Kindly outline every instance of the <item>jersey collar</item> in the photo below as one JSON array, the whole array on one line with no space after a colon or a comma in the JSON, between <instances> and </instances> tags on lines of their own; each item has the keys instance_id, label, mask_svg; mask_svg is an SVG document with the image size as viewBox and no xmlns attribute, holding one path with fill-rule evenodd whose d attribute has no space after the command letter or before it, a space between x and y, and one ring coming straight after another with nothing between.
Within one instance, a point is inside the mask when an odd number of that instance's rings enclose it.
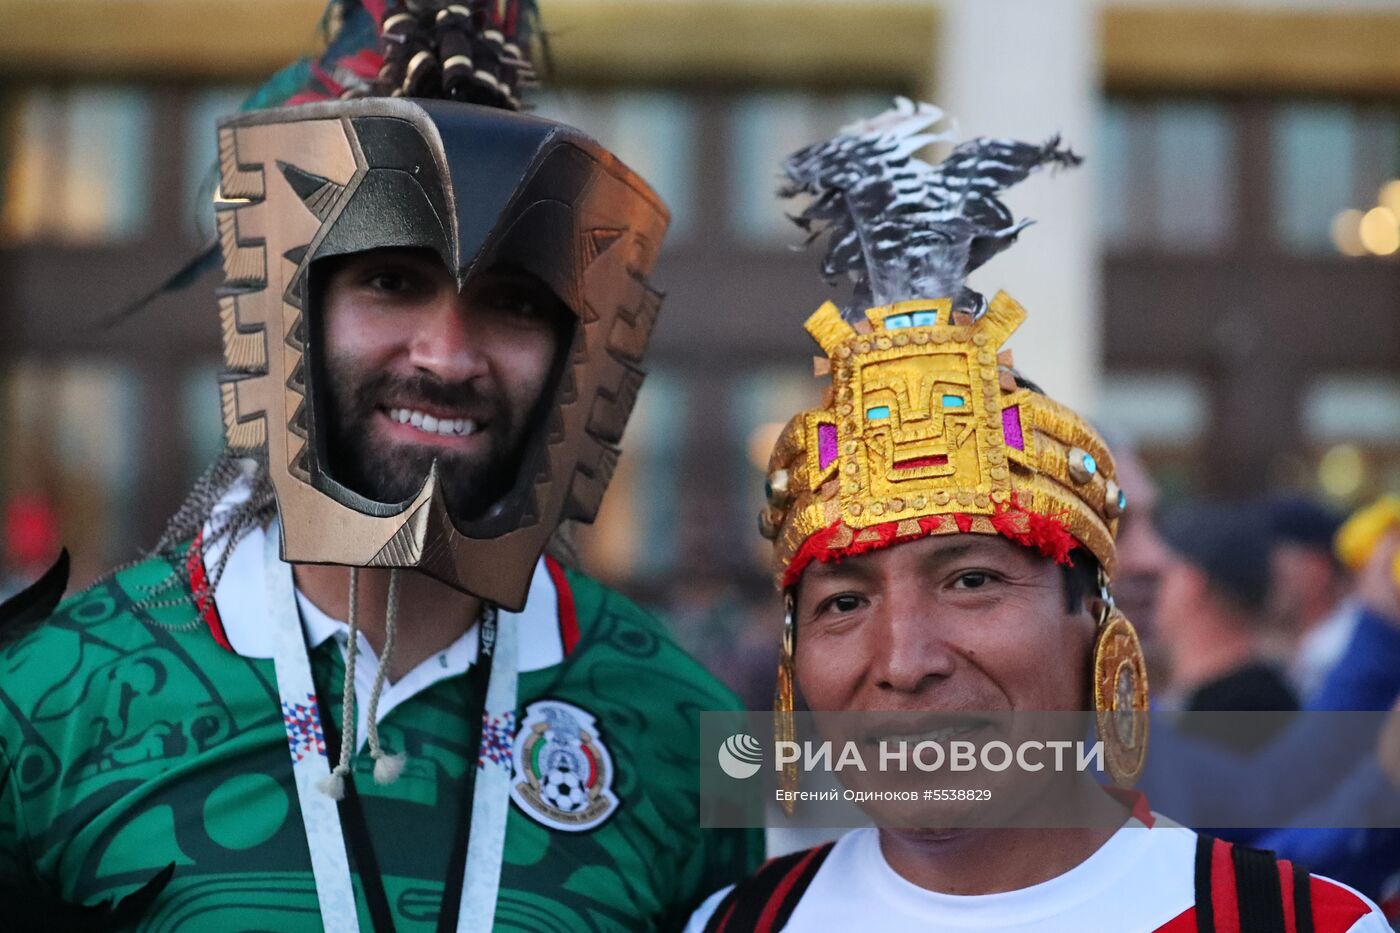
<instances>
[{"instance_id":1,"label":"jersey collar","mask_svg":"<svg viewBox=\"0 0 1400 933\"><path fill-rule=\"evenodd\" d=\"M262 560L266 531L257 528L235 544L216 587L210 593L208 568L218 565L224 546L216 543L201 560L197 538L189 559L190 584L203 619L218 642L232 652L246 658L269 659L273 656L272 641L266 620L270 617ZM562 662L578 638L573 596L561 566L546 556L535 565L525 607L518 613L500 613L517 619L521 672L546 669ZM309 646L318 646L344 628L342 623L318 611L301 611ZM460 654L467 665L476 661L476 638L464 636L445 653Z\"/></svg>"}]
</instances>

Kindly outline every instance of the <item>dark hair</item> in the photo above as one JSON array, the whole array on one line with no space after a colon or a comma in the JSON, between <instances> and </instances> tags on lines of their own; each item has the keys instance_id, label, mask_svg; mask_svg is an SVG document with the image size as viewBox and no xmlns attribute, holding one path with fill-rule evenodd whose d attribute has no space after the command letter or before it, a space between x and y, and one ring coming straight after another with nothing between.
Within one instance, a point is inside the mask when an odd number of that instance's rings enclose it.
<instances>
[{"instance_id":1,"label":"dark hair","mask_svg":"<svg viewBox=\"0 0 1400 933\"><path fill-rule=\"evenodd\" d=\"M1098 595L1099 585L1098 579L1099 565L1095 557L1084 548L1076 548L1071 553L1072 566L1060 566L1063 580L1066 611L1072 613L1086 607L1087 600Z\"/></svg>"}]
</instances>

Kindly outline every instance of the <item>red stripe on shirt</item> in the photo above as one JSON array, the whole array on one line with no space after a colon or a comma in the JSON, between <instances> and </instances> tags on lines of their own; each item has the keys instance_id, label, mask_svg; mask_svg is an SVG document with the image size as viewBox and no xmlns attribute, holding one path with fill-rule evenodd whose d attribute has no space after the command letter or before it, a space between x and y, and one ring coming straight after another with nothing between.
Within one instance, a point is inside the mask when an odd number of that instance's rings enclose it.
<instances>
[{"instance_id":1,"label":"red stripe on shirt","mask_svg":"<svg viewBox=\"0 0 1400 933\"><path fill-rule=\"evenodd\" d=\"M1360 919L1368 914L1369 909L1363 900L1347 889L1331 881L1313 876L1310 885L1315 933L1348 933ZM1212 895L1216 933L1239 933L1238 903L1234 883L1234 869L1229 845L1217 840L1212 860ZM1294 905L1294 882L1292 865L1284 859L1279 861L1282 902L1286 933L1297 933ZM1191 907L1157 929L1154 933L1196 933L1197 921L1195 908Z\"/></svg>"},{"instance_id":2,"label":"red stripe on shirt","mask_svg":"<svg viewBox=\"0 0 1400 933\"><path fill-rule=\"evenodd\" d=\"M777 915L782 908L792 888L803 875L807 866L818 853L827 850L827 846L818 846L811 850L789 870L780 883L776 886L755 925L754 933L772 933Z\"/></svg>"},{"instance_id":3,"label":"red stripe on shirt","mask_svg":"<svg viewBox=\"0 0 1400 933\"><path fill-rule=\"evenodd\" d=\"M729 924L732 919L737 907L737 899L730 901L728 908L723 917L715 928L716 933L727 933L727 929Z\"/></svg>"},{"instance_id":4,"label":"red stripe on shirt","mask_svg":"<svg viewBox=\"0 0 1400 933\"><path fill-rule=\"evenodd\" d=\"M571 654L579 639L579 628L574 598L563 568L553 557L545 556L545 562L547 571L556 589L558 602L559 630L564 656Z\"/></svg>"},{"instance_id":5,"label":"red stripe on shirt","mask_svg":"<svg viewBox=\"0 0 1400 933\"><path fill-rule=\"evenodd\" d=\"M1326 879L1312 877L1310 887L1315 933L1347 933L1358 920L1370 912L1368 905L1359 897L1348 889Z\"/></svg>"},{"instance_id":6,"label":"red stripe on shirt","mask_svg":"<svg viewBox=\"0 0 1400 933\"><path fill-rule=\"evenodd\" d=\"M1156 929L1153 933L1197 933L1198 926L1195 907L1192 906Z\"/></svg>"},{"instance_id":7,"label":"red stripe on shirt","mask_svg":"<svg viewBox=\"0 0 1400 933\"><path fill-rule=\"evenodd\" d=\"M1280 859L1277 863L1280 879L1282 905L1285 924L1285 933L1297 933L1294 898L1294 873L1292 864L1286 860Z\"/></svg>"},{"instance_id":8,"label":"red stripe on shirt","mask_svg":"<svg viewBox=\"0 0 1400 933\"><path fill-rule=\"evenodd\" d=\"M1216 933L1240 933L1239 909L1235 881L1235 874L1231 846L1222 840L1216 839L1213 843L1211 866L1211 895Z\"/></svg>"},{"instance_id":9,"label":"red stripe on shirt","mask_svg":"<svg viewBox=\"0 0 1400 933\"><path fill-rule=\"evenodd\" d=\"M201 548L203 535L201 530L192 543L186 557L186 563L190 586L201 619L205 622L216 642L227 651L233 651L219 616L215 599L209 587L208 577Z\"/></svg>"}]
</instances>

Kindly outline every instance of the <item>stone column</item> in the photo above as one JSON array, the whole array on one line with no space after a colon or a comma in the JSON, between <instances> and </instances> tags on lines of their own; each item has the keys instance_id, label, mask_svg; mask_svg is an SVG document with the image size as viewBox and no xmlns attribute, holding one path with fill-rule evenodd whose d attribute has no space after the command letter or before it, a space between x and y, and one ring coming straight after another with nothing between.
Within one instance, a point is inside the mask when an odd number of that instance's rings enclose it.
<instances>
[{"instance_id":1,"label":"stone column","mask_svg":"<svg viewBox=\"0 0 1400 933\"><path fill-rule=\"evenodd\" d=\"M1076 170L1036 175L1011 191L1006 200L1016 215L1037 220L1010 249L973 274L968 284L989 297L1002 288L1027 307L1029 319L1009 342L1019 368L1055 398L1092 417L1102 370L1101 268L1094 199L1100 105L1098 0L945 0L940 19L935 102L958 119L964 138L977 135L1007 136L1038 143L1058 132L1087 162Z\"/></svg>"}]
</instances>

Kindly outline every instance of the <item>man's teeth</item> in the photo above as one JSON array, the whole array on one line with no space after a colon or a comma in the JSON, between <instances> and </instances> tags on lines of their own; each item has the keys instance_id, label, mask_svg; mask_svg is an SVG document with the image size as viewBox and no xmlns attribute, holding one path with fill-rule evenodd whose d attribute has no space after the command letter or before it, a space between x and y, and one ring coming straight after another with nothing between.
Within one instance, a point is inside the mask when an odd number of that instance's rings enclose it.
<instances>
[{"instance_id":1,"label":"man's teeth","mask_svg":"<svg viewBox=\"0 0 1400 933\"><path fill-rule=\"evenodd\" d=\"M402 424L408 424L425 432L450 437L469 436L477 431L477 423L471 419L440 419L419 411L403 408L395 408L388 411L390 419Z\"/></svg>"}]
</instances>

